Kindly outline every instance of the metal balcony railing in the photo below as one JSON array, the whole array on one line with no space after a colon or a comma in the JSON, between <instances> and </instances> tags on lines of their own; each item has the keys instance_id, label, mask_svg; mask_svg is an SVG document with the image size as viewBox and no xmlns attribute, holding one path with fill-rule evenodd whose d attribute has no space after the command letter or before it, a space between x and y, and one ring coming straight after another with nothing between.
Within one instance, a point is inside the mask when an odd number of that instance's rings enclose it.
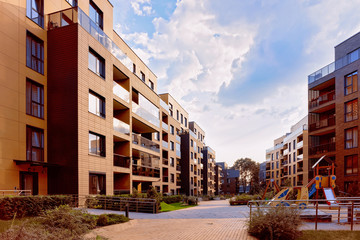
<instances>
[{"instance_id":1,"label":"metal balcony railing","mask_svg":"<svg viewBox=\"0 0 360 240\"><path fill-rule=\"evenodd\" d=\"M318 98L314 99L309 102L309 109L311 109L322 105L328 102L335 100L335 90L332 91L327 93L319 96Z\"/></svg>"},{"instance_id":2,"label":"metal balcony railing","mask_svg":"<svg viewBox=\"0 0 360 240\"><path fill-rule=\"evenodd\" d=\"M335 142L332 143L324 144L316 146L310 147L309 148L309 154L312 155L321 154L323 153L335 151Z\"/></svg>"},{"instance_id":3,"label":"metal balcony railing","mask_svg":"<svg viewBox=\"0 0 360 240\"><path fill-rule=\"evenodd\" d=\"M335 116L331 116L325 119L320 120L316 122L309 124L309 129L310 131L314 131L322 128L333 126L335 125Z\"/></svg>"}]
</instances>

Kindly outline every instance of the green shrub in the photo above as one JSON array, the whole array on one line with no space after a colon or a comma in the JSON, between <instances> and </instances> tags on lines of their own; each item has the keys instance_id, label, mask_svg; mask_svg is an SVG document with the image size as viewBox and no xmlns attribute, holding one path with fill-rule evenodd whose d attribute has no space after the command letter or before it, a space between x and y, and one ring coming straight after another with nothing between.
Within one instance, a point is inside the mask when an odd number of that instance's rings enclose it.
<instances>
[{"instance_id":1,"label":"green shrub","mask_svg":"<svg viewBox=\"0 0 360 240\"><path fill-rule=\"evenodd\" d=\"M286 207L278 207L274 208L264 209L258 208L257 210L253 211L248 222L248 230L249 234L260 239L277 239L282 240L280 239L288 240L295 239L301 235L299 228L301 221L298 209L294 208Z\"/></svg>"},{"instance_id":2,"label":"green shrub","mask_svg":"<svg viewBox=\"0 0 360 240\"><path fill-rule=\"evenodd\" d=\"M168 204L180 202L184 199L183 198L181 195L172 195L168 196L164 196L162 197L162 201L163 201Z\"/></svg>"},{"instance_id":3,"label":"green shrub","mask_svg":"<svg viewBox=\"0 0 360 240\"><path fill-rule=\"evenodd\" d=\"M101 214L101 216L100 214L97 220L97 226L107 226L109 221L109 217L105 214Z\"/></svg>"},{"instance_id":4,"label":"green shrub","mask_svg":"<svg viewBox=\"0 0 360 240\"><path fill-rule=\"evenodd\" d=\"M4 197L0 198L0 219L4 220L8 220L13 218L15 214L17 218L27 217L38 216L47 210L56 208L61 205L75 205L72 196L54 195L52 196L20 196Z\"/></svg>"},{"instance_id":5,"label":"green shrub","mask_svg":"<svg viewBox=\"0 0 360 240\"><path fill-rule=\"evenodd\" d=\"M110 225L127 222L129 221L129 218L125 217L124 215L114 214L101 214L103 215L99 215L97 221L97 226L105 226Z\"/></svg>"},{"instance_id":6,"label":"green shrub","mask_svg":"<svg viewBox=\"0 0 360 240\"><path fill-rule=\"evenodd\" d=\"M187 196L186 203L189 205L197 205L198 203L198 199L197 198L193 196L189 196L188 198Z\"/></svg>"}]
</instances>

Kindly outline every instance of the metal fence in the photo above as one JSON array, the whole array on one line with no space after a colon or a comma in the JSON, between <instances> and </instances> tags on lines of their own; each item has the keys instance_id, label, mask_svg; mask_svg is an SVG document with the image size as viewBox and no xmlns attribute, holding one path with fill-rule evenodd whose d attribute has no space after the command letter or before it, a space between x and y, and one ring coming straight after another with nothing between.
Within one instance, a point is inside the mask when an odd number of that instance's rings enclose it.
<instances>
[{"instance_id":1,"label":"metal fence","mask_svg":"<svg viewBox=\"0 0 360 240\"><path fill-rule=\"evenodd\" d=\"M321 199L301 200L255 200L247 202L250 209L250 216L249 214L250 222L253 215L254 211L267 211L267 209L283 206L299 209L300 217L305 223L307 229L324 230L328 230L329 228L329 224L333 224L330 229L339 230L360 230L360 208L360 197L339 197L334 200ZM313 222L314 226L311 226Z\"/></svg>"},{"instance_id":2,"label":"metal fence","mask_svg":"<svg viewBox=\"0 0 360 240\"><path fill-rule=\"evenodd\" d=\"M31 190L0 190L0 196L30 196L32 194Z\"/></svg>"}]
</instances>

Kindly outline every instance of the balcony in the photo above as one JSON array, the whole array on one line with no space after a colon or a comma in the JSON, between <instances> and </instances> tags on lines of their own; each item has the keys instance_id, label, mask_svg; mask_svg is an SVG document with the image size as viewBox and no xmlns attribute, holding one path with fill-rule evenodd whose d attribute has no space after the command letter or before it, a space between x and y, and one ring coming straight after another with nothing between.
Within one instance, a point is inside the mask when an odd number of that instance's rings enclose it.
<instances>
[{"instance_id":1,"label":"balcony","mask_svg":"<svg viewBox=\"0 0 360 240\"><path fill-rule=\"evenodd\" d=\"M129 135L130 133L130 126L127 124L123 122L116 118L113 118L113 129L118 132Z\"/></svg>"},{"instance_id":2,"label":"balcony","mask_svg":"<svg viewBox=\"0 0 360 240\"><path fill-rule=\"evenodd\" d=\"M159 144L156 143L148 139L141 136L142 135L134 134L133 132L132 136L132 140L134 144L138 145L151 150L159 153L160 151Z\"/></svg>"},{"instance_id":3,"label":"balcony","mask_svg":"<svg viewBox=\"0 0 360 240\"><path fill-rule=\"evenodd\" d=\"M176 171L181 171L181 166L179 165L176 166Z\"/></svg>"},{"instance_id":4,"label":"balcony","mask_svg":"<svg viewBox=\"0 0 360 240\"><path fill-rule=\"evenodd\" d=\"M327 118L326 119L320 120L314 123L312 123L309 125L309 129L310 131L314 131L320 129L332 126L336 125L335 124L335 116L331 116Z\"/></svg>"},{"instance_id":5,"label":"balcony","mask_svg":"<svg viewBox=\"0 0 360 240\"><path fill-rule=\"evenodd\" d=\"M283 166L288 164L288 161L284 161L280 164Z\"/></svg>"},{"instance_id":6,"label":"balcony","mask_svg":"<svg viewBox=\"0 0 360 240\"><path fill-rule=\"evenodd\" d=\"M190 135L194 138L197 139L197 135L191 130L189 130Z\"/></svg>"},{"instance_id":7,"label":"balcony","mask_svg":"<svg viewBox=\"0 0 360 240\"><path fill-rule=\"evenodd\" d=\"M146 166L137 165L133 164L132 167L132 171L133 175L149 177L153 177L158 178L160 177L160 170L155 168L153 168Z\"/></svg>"},{"instance_id":8,"label":"balcony","mask_svg":"<svg viewBox=\"0 0 360 240\"><path fill-rule=\"evenodd\" d=\"M200 153L200 157L203 158L203 153Z\"/></svg>"},{"instance_id":9,"label":"balcony","mask_svg":"<svg viewBox=\"0 0 360 240\"><path fill-rule=\"evenodd\" d=\"M169 162L167 158L162 158L162 161L163 165L168 165Z\"/></svg>"},{"instance_id":10,"label":"balcony","mask_svg":"<svg viewBox=\"0 0 360 240\"><path fill-rule=\"evenodd\" d=\"M113 157L113 165L118 167L129 168L130 166L130 157L127 157L122 155L116 154L114 152Z\"/></svg>"},{"instance_id":11,"label":"balcony","mask_svg":"<svg viewBox=\"0 0 360 240\"><path fill-rule=\"evenodd\" d=\"M176 134L176 141L181 142L181 137L180 136Z\"/></svg>"},{"instance_id":12,"label":"balcony","mask_svg":"<svg viewBox=\"0 0 360 240\"><path fill-rule=\"evenodd\" d=\"M359 59L360 57L360 49L358 49L354 51L341 58L340 58L334 62L333 62L317 71L308 76L308 84L310 84L327 75Z\"/></svg>"},{"instance_id":13,"label":"balcony","mask_svg":"<svg viewBox=\"0 0 360 240\"><path fill-rule=\"evenodd\" d=\"M282 174L281 172L281 177L285 177L288 176L288 172L283 172Z\"/></svg>"},{"instance_id":14,"label":"balcony","mask_svg":"<svg viewBox=\"0 0 360 240\"><path fill-rule=\"evenodd\" d=\"M176 156L179 158L181 158L181 154L180 150L176 150Z\"/></svg>"},{"instance_id":15,"label":"balcony","mask_svg":"<svg viewBox=\"0 0 360 240\"><path fill-rule=\"evenodd\" d=\"M312 147L309 147L309 155L323 154L324 153L335 151L335 142L331 142L333 143L324 144Z\"/></svg>"},{"instance_id":16,"label":"balcony","mask_svg":"<svg viewBox=\"0 0 360 240\"><path fill-rule=\"evenodd\" d=\"M297 161L302 161L303 159L303 154L301 154L297 156Z\"/></svg>"},{"instance_id":17,"label":"balcony","mask_svg":"<svg viewBox=\"0 0 360 240\"><path fill-rule=\"evenodd\" d=\"M302 186L303 185L303 181L298 181L297 184L297 186Z\"/></svg>"},{"instance_id":18,"label":"balcony","mask_svg":"<svg viewBox=\"0 0 360 240\"><path fill-rule=\"evenodd\" d=\"M168 182L168 176L163 176L163 182Z\"/></svg>"},{"instance_id":19,"label":"balcony","mask_svg":"<svg viewBox=\"0 0 360 240\"><path fill-rule=\"evenodd\" d=\"M108 37L98 25L94 22L78 7L75 7L52 13L48 15L48 30L52 30L57 28L66 26L71 24L78 23L93 37L109 51L116 58L126 67L132 72L133 63L129 57Z\"/></svg>"},{"instance_id":20,"label":"balcony","mask_svg":"<svg viewBox=\"0 0 360 240\"><path fill-rule=\"evenodd\" d=\"M287 150L286 148L283 152L283 155L287 155L289 152L288 148Z\"/></svg>"},{"instance_id":21,"label":"balcony","mask_svg":"<svg viewBox=\"0 0 360 240\"><path fill-rule=\"evenodd\" d=\"M161 107L163 107L168 113L169 111L169 105L165 103L162 99L160 99L160 103Z\"/></svg>"},{"instance_id":22,"label":"balcony","mask_svg":"<svg viewBox=\"0 0 360 240\"><path fill-rule=\"evenodd\" d=\"M168 131L168 125L166 123L162 122L162 128L167 131Z\"/></svg>"},{"instance_id":23,"label":"balcony","mask_svg":"<svg viewBox=\"0 0 360 240\"><path fill-rule=\"evenodd\" d=\"M309 109L310 109L321 106L322 105L331 101L335 100L335 90L334 90L322 95L321 95L317 98L310 101L309 105Z\"/></svg>"},{"instance_id":24,"label":"balcony","mask_svg":"<svg viewBox=\"0 0 360 240\"><path fill-rule=\"evenodd\" d=\"M296 145L297 150L298 149L303 147L303 141L298 142Z\"/></svg>"},{"instance_id":25,"label":"balcony","mask_svg":"<svg viewBox=\"0 0 360 240\"><path fill-rule=\"evenodd\" d=\"M129 99L130 94L127 90L117 83L118 82L113 81L113 94L117 96L123 100L128 103L130 102Z\"/></svg>"},{"instance_id":26,"label":"balcony","mask_svg":"<svg viewBox=\"0 0 360 240\"><path fill-rule=\"evenodd\" d=\"M146 120L150 123L156 126L156 127L160 127L160 122L159 118L156 117L152 114L146 109L139 105L134 102L132 102L132 112L136 114Z\"/></svg>"},{"instance_id":27,"label":"balcony","mask_svg":"<svg viewBox=\"0 0 360 240\"><path fill-rule=\"evenodd\" d=\"M303 172L303 167L298 167L297 170L298 174L300 172Z\"/></svg>"},{"instance_id":28,"label":"balcony","mask_svg":"<svg viewBox=\"0 0 360 240\"><path fill-rule=\"evenodd\" d=\"M168 148L168 142L163 140L162 139L162 144L163 148Z\"/></svg>"}]
</instances>

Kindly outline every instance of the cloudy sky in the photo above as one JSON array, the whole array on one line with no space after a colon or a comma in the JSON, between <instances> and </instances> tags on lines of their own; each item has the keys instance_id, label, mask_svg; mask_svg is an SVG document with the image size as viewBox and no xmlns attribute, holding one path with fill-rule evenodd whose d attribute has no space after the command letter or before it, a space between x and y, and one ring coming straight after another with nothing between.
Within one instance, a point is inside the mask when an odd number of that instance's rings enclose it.
<instances>
[{"instance_id":1,"label":"cloudy sky","mask_svg":"<svg viewBox=\"0 0 360 240\"><path fill-rule=\"evenodd\" d=\"M112 0L114 7L114 18L115 29L153 71L158 77L158 93L170 92L189 112L191 120L196 121L206 132L206 144L215 149L218 161L225 161L231 165L239 157L249 157L259 162L265 161L265 150L273 145L273 140L288 131L292 125L307 114L307 75L332 62L334 58L334 46L356 33L360 30L360 16L359 12L360 0L288 0L177 0Z\"/></svg>"}]
</instances>

